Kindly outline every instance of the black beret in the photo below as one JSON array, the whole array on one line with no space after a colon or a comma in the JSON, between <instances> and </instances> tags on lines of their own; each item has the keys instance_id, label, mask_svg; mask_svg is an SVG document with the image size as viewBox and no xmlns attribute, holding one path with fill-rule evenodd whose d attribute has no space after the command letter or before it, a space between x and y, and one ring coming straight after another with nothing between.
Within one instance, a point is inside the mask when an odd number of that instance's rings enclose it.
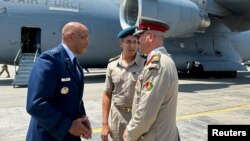
<instances>
[{"instance_id":1,"label":"black beret","mask_svg":"<svg viewBox=\"0 0 250 141\"><path fill-rule=\"evenodd\" d=\"M137 26L131 26L119 32L117 37L120 38L120 39L130 35L133 35L135 32L135 28L136 30Z\"/></svg>"}]
</instances>

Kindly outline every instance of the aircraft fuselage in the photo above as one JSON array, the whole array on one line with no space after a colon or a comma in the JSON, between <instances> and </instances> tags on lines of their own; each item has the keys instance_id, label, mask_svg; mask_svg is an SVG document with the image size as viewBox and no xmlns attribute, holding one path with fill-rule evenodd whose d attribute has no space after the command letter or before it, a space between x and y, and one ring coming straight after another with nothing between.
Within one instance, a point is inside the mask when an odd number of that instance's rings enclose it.
<instances>
[{"instance_id":1,"label":"aircraft fuselage","mask_svg":"<svg viewBox=\"0 0 250 141\"><path fill-rule=\"evenodd\" d=\"M118 55L121 51L117 39L117 33L122 29L119 17L120 0L94 0L90 1L84 0L2 0L0 4L0 63L13 64L15 58L19 50L26 52L34 52L37 47L41 47L41 52L57 46L61 41L61 29L66 22L73 21L77 21L85 24L90 29L90 45L86 54L79 56L79 60L83 67L88 68L102 68L107 66L109 58ZM187 72L190 71L192 63L197 62L202 63L203 67L205 71L235 71L245 69L239 64L243 61L250 60L250 54L249 39L250 31L236 33L232 32L220 21L216 19L211 19L212 24L206 28L206 32L196 32L189 36L183 37L172 37L165 40L164 45L173 59L179 71ZM185 29L185 24L182 24L182 29ZM181 16L179 20L182 21ZM127 18L132 20L134 18ZM133 11L129 13L133 14ZM172 16L170 13L168 16Z\"/></svg>"},{"instance_id":2,"label":"aircraft fuselage","mask_svg":"<svg viewBox=\"0 0 250 141\"><path fill-rule=\"evenodd\" d=\"M24 39L26 34L23 32L34 32L32 38L37 41L33 44L40 44L41 50L42 51L55 47L61 42L61 27L67 22L72 21L76 21L86 24L90 31L90 45L86 54L79 57L81 64L86 67L106 67L108 59L119 54L121 50L118 44L116 36L121 29L119 22L119 6L116 1L94 0L95 1L77 0L73 1L69 0L3 0L0 4L0 28L1 33L0 46L0 63L12 64L17 53L21 46L25 44Z\"/></svg>"}]
</instances>

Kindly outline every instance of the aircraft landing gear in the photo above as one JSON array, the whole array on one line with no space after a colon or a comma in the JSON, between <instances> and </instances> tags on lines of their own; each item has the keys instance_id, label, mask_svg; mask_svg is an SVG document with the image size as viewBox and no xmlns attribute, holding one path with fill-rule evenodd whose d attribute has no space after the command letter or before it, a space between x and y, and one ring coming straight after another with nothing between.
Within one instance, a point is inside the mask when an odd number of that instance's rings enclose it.
<instances>
[{"instance_id":1,"label":"aircraft landing gear","mask_svg":"<svg viewBox=\"0 0 250 141\"><path fill-rule=\"evenodd\" d=\"M198 63L200 62L194 61L192 64L191 68L189 72L191 77L204 77L205 76L204 73L205 75L204 69L202 65L203 64Z\"/></svg>"}]
</instances>

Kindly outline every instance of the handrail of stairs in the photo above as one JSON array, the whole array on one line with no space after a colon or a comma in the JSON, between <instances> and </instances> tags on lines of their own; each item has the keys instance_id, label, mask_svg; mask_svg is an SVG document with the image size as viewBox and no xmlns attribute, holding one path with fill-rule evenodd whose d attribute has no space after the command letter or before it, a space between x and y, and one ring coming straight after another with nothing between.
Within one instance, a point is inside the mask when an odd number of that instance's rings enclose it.
<instances>
[{"instance_id":1,"label":"handrail of stairs","mask_svg":"<svg viewBox=\"0 0 250 141\"><path fill-rule=\"evenodd\" d=\"M21 48L20 48L14 60L14 61L15 75L17 72L16 67L19 63L20 59L22 53ZM18 63L17 64L17 62L18 62Z\"/></svg>"},{"instance_id":2,"label":"handrail of stairs","mask_svg":"<svg viewBox=\"0 0 250 141\"><path fill-rule=\"evenodd\" d=\"M40 51L41 47L40 49L40 44L37 44L35 56L33 62L35 62L36 58L40 55L41 49Z\"/></svg>"}]
</instances>

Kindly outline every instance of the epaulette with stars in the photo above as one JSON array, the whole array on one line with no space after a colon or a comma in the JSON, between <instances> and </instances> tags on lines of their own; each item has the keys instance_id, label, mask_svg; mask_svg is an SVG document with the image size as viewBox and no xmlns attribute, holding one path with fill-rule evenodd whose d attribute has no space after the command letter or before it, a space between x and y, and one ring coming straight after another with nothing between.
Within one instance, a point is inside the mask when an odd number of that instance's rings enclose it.
<instances>
[{"instance_id":1,"label":"epaulette with stars","mask_svg":"<svg viewBox=\"0 0 250 141\"><path fill-rule=\"evenodd\" d=\"M50 53L54 54L52 55L59 53L60 51L56 48L54 48L50 50Z\"/></svg>"},{"instance_id":2,"label":"epaulette with stars","mask_svg":"<svg viewBox=\"0 0 250 141\"><path fill-rule=\"evenodd\" d=\"M147 55L143 54L140 54L141 57L145 59L147 59Z\"/></svg>"},{"instance_id":3,"label":"epaulette with stars","mask_svg":"<svg viewBox=\"0 0 250 141\"><path fill-rule=\"evenodd\" d=\"M119 59L120 55L116 56L112 58L109 59L109 63L118 59Z\"/></svg>"},{"instance_id":4,"label":"epaulette with stars","mask_svg":"<svg viewBox=\"0 0 250 141\"><path fill-rule=\"evenodd\" d=\"M150 59L146 62L146 65L150 64L152 62L158 62L160 60L161 54L159 53L155 53L157 54L152 55Z\"/></svg>"}]
</instances>

